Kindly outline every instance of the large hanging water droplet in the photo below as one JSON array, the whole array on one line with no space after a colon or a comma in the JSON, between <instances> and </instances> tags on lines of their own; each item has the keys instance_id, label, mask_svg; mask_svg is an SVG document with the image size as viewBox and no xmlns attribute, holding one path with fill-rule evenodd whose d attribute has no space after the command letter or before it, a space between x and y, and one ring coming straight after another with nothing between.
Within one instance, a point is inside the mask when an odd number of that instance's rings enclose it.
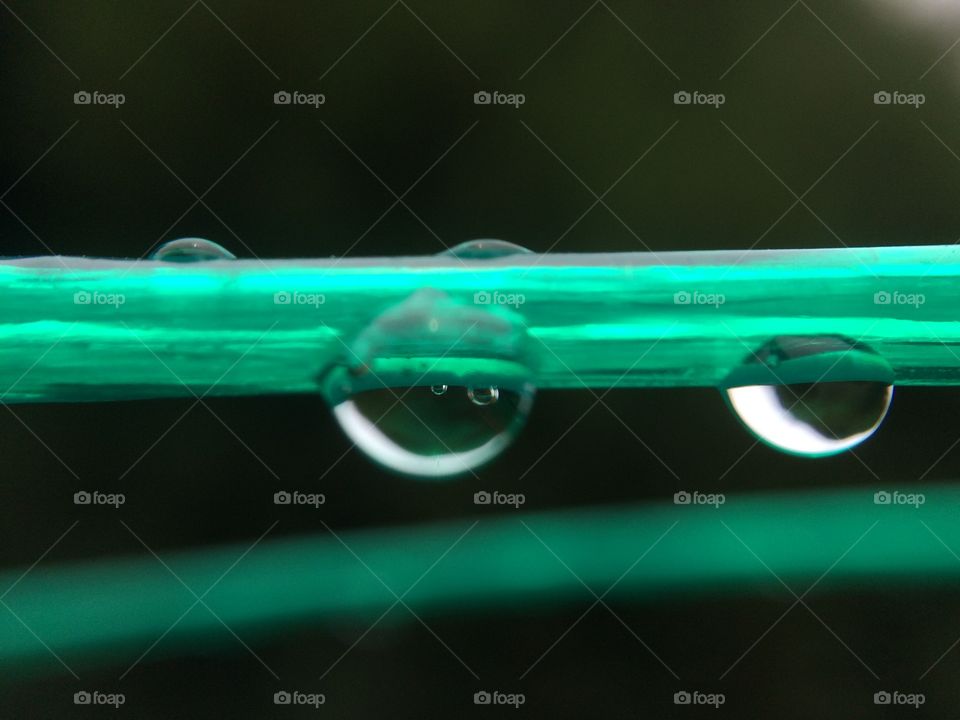
<instances>
[{"instance_id":1,"label":"large hanging water droplet","mask_svg":"<svg viewBox=\"0 0 960 720\"><path fill-rule=\"evenodd\" d=\"M497 258L520 254L533 254L530 250L519 245L502 240L492 239L477 239L461 243L439 254L466 260L480 260Z\"/></svg>"},{"instance_id":2,"label":"large hanging water droplet","mask_svg":"<svg viewBox=\"0 0 960 720\"><path fill-rule=\"evenodd\" d=\"M237 257L220 245L211 241L200 238L182 238L164 243L151 255L151 260L182 263L189 263L228 259L233 260Z\"/></svg>"},{"instance_id":3,"label":"large hanging water droplet","mask_svg":"<svg viewBox=\"0 0 960 720\"><path fill-rule=\"evenodd\" d=\"M772 447L793 454L810 457L833 455L854 447L872 435L886 416L892 399L894 373L884 359L864 345L840 336L784 336L768 342L729 375L724 384L726 397L732 409L755 436Z\"/></svg>"},{"instance_id":4,"label":"large hanging water droplet","mask_svg":"<svg viewBox=\"0 0 960 720\"><path fill-rule=\"evenodd\" d=\"M403 473L424 478L439 478L468 472L501 454L521 430L531 410L535 393L528 353L528 340L522 326L509 311L477 307L458 302L435 290L423 290L383 314L355 339L343 364L327 370L321 378L321 388L342 428L357 447L384 466Z\"/></svg>"}]
</instances>

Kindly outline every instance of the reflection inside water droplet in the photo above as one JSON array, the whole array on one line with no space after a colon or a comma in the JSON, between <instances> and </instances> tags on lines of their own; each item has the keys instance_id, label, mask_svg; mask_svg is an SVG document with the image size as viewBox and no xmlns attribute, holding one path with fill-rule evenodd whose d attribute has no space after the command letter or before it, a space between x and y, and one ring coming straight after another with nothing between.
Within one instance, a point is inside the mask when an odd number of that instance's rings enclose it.
<instances>
[{"instance_id":1,"label":"reflection inside water droplet","mask_svg":"<svg viewBox=\"0 0 960 720\"><path fill-rule=\"evenodd\" d=\"M525 424L536 392L527 355L527 339L522 325L507 311L466 305L434 290L424 290L384 313L353 341L348 361L329 369L321 378L321 387L343 430L360 449L386 467L412 476L438 478L465 473L498 456L513 440Z\"/></svg>"},{"instance_id":2,"label":"reflection inside water droplet","mask_svg":"<svg viewBox=\"0 0 960 720\"><path fill-rule=\"evenodd\" d=\"M532 405L534 393L532 385L501 393L497 401L480 404L468 400L468 390L462 386L452 386L440 396L425 386L402 387L398 386L357 392L334 407L334 413L343 429L357 446L383 465L404 473L426 477L439 477L466 472L494 458L508 446L523 425Z\"/></svg>"},{"instance_id":3,"label":"reflection inside water droplet","mask_svg":"<svg viewBox=\"0 0 960 720\"><path fill-rule=\"evenodd\" d=\"M887 414L893 395L893 372L883 358L864 345L839 336L784 336L770 341L730 374L725 383L726 398L734 411L751 432L762 441L782 451L809 457L832 455L849 449L861 443L875 432Z\"/></svg>"},{"instance_id":4,"label":"reflection inside water droplet","mask_svg":"<svg viewBox=\"0 0 960 720\"><path fill-rule=\"evenodd\" d=\"M496 387L471 388L466 389L468 397L473 404L482 406L494 403L499 400L499 389Z\"/></svg>"},{"instance_id":5,"label":"reflection inside water droplet","mask_svg":"<svg viewBox=\"0 0 960 720\"><path fill-rule=\"evenodd\" d=\"M234 255L220 245L211 241L200 238L182 238L164 243L151 256L151 260L182 263L189 263L228 259L237 259Z\"/></svg>"}]
</instances>

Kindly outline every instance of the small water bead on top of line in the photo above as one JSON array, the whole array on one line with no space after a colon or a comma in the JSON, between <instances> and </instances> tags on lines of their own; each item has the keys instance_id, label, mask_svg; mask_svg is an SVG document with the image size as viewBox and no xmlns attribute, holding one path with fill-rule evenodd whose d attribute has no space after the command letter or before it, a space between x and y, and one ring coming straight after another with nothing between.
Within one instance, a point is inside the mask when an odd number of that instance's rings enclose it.
<instances>
[{"instance_id":1,"label":"small water bead on top of line","mask_svg":"<svg viewBox=\"0 0 960 720\"><path fill-rule=\"evenodd\" d=\"M533 253L529 249L507 241L495 239L476 239L461 243L438 254L440 255L453 257L463 260L477 260L492 259L514 255L528 255Z\"/></svg>"},{"instance_id":2,"label":"small water bead on top of line","mask_svg":"<svg viewBox=\"0 0 960 720\"><path fill-rule=\"evenodd\" d=\"M181 238L164 243L150 256L150 260L181 263L191 263L218 260L235 260L236 256L217 243L201 238Z\"/></svg>"},{"instance_id":3,"label":"small water bead on top of line","mask_svg":"<svg viewBox=\"0 0 960 720\"><path fill-rule=\"evenodd\" d=\"M744 424L758 439L779 450L806 457L821 457L836 454L855 447L873 434L886 416L892 399L894 374L888 363L867 346L844 337L843 336L786 336L775 338L763 346L730 374L724 384L725 396L730 406Z\"/></svg>"}]
</instances>

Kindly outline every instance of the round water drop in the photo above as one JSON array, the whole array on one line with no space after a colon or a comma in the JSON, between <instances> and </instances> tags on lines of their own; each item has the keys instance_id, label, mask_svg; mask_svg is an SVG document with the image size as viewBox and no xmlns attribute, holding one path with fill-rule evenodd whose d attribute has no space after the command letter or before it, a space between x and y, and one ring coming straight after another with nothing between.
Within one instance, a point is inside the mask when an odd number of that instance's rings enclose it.
<instances>
[{"instance_id":1,"label":"round water drop","mask_svg":"<svg viewBox=\"0 0 960 720\"><path fill-rule=\"evenodd\" d=\"M492 239L477 239L461 243L439 254L466 260L476 260L491 259L520 254L533 254L530 250L519 245L502 240Z\"/></svg>"},{"instance_id":2,"label":"round water drop","mask_svg":"<svg viewBox=\"0 0 960 720\"><path fill-rule=\"evenodd\" d=\"M498 401L499 397L499 389L496 387L483 387L481 388L468 388L467 393L469 398L473 404L482 406L489 405Z\"/></svg>"},{"instance_id":3,"label":"round water drop","mask_svg":"<svg viewBox=\"0 0 960 720\"><path fill-rule=\"evenodd\" d=\"M772 339L730 374L724 384L726 399L737 416L758 439L779 450L806 457L820 457L840 453L861 443L875 432L887 414L893 395L893 371L883 358L864 345L840 336L785 336Z\"/></svg>"},{"instance_id":4,"label":"round water drop","mask_svg":"<svg viewBox=\"0 0 960 720\"><path fill-rule=\"evenodd\" d=\"M521 431L532 408L535 390L527 354L528 342L523 326L506 313L464 304L434 290L422 290L380 316L353 341L343 363L327 369L320 378L321 389L343 430L358 448L388 469L422 478L440 478L466 473L500 455Z\"/></svg>"},{"instance_id":5,"label":"round water drop","mask_svg":"<svg viewBox=\"0 0 960 720\"><path fill-rule=\"evenodd\" d=\"M200 238L183 238L163 243L151 256L152 260L181 263L190 263L217 260L230 260L237 259L234 255L220 245L211 241Z\"/></svg>"}]
</instances>

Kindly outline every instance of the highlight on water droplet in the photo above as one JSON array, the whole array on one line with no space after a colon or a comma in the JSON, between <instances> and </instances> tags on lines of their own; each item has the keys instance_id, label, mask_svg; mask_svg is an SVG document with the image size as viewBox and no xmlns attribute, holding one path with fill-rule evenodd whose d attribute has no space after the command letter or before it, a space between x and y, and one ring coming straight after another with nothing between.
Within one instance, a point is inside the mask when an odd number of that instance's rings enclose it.
<instances>
[{"instance_id":1,"label":"highlight on water droplet","mask_svg":"<svg viewBox=\"0 0 960 720\"><path fill-rule=\"evenodd\" d=\"M217 243L201 238L181 238L164 243L151 255L150 259L168 262L187 263L202 262L216 260L233 260L237 257Z\"/></svg>"},{"instance_id":2,"label":"highlight on water droplet","mask_svg":"<svg viewBox=\"0 0 960 720\"><path fill-rule=\"evenodd\" d=\"M829 456L848 450L863 442L875 432L887 414L892 399L894 374L888 363L869 347L842 336L825 335L821 336L785 336L774 338L745 360L744 364L732 371L723 384L726 400L745 426L761 441L784 452L809 457Z\"/></svg>"},{"instance_id":3,"label":"highlight on water droplet","mask_svg":"<svg viewBox=\"0 0 960 720\"><path fill-rule=\"evenodd\" d=\"M469 472L501 454L521 431L531 410L535 394L528 339L522 324L508 309L470 306L435 290L424 289L382 314L350 344L350 350L342 364L327 369L320 377L321 389L342 428L358 448L387 468L421 478L442 478Z\"/></svg>"},{"instance_id":4,"label":"highlight on water droplet","mask_svg":"<svg viewBox=\"0 0 960 720\"><path fill-rule=\"evenodd\" d=\"M476 239L461 243L438 254L448 256L466 260L475 260L492 259L514 255L533 254L529 249L507 241L495 239Z\"/></svg>"}]
</instances>

